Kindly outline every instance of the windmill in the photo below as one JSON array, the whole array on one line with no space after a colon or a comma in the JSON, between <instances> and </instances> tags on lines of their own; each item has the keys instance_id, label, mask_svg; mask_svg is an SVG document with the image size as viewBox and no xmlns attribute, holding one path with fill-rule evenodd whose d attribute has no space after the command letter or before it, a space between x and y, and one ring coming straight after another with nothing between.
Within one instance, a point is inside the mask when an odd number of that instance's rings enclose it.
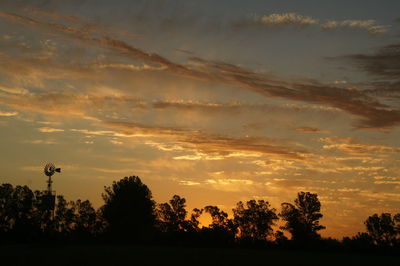
<instances>
[{"instance_id":1,"label":"windmill","mask_svg":"<svg viewBox=\"0 0 400 266\"><path fill-rule=\"evenodd\" d=\"M55 172L61 173L61 168L56 168L54 164L52 163L47 163L44 168L44 173L47 177L48 175L47 186L47 192L42 198L45 208L46 209L52 212L54 211L55 205L55 193L52 189L52 185L53 181L51 179Z\"/></svg>"},{"instance_id":2,"label":"windmill","mask_svg":"<svg viewBox=\"0 0 400 266\"><path fill-rule=\"evenodd\" d=\"M49 177L48 181L46 182L48 183L47 190L48 194L52 194L52 182L51 178L54 174L56 172L60 173L61 172L61 168L56 168L54 164L52 163L47 163L44 168L44 171L45 175Z\"/></svg>"}]
</instances>

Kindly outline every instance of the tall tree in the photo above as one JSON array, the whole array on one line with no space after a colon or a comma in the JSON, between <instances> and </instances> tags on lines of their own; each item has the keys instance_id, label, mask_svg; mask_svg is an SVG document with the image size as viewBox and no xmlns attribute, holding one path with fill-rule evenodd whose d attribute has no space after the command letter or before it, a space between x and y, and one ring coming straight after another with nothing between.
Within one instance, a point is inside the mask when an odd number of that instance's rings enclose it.
<instances>
[{"instance_id":1,"label":"tall tree","mask_svg":"<svg viewBox=\"0 0 400 266\"><path fill-rule=\"evenodd\" d=\"M317 231L324 229L325 227L319 224L319 219L324 216L320 213L321 205L318 199L318 195L308 192L299 192L296 199L294 205L290 203L282 203L282 209L280 215L280 217L287 223L280 228L290 232L293 240L306 241L318 239L321 238Z\"/></svg>"},{"instance_id":2,"label":"tall tree","mask_svg":"<svg viewBox=\"0 0 400 266\"><path fill-rule=\"evenodd\" d=\"M254 201L256 200L251 200L246 202L246 207L241 201L237 203L236 209L233 209L234 217L234 221L238 228L240 237L249 239L258 240L267 240L267 237L271 236L273 232L272 226L278 218L276 214L276 210L272 208L269 202L262 200Z\"/></svg>"},{"instance_id":3,"label":"tall tree","mask_svg":"<svg viewBox=\"0 0 400 266\"><path fill-rule=\"evenodd\" d=\"M105 187L105 191L102 195L105 203L102 207L102 214L108 225L108 230L110 234L120 239L131 241L148 238L150 232L151 233L154 226L155 216L154 210L155 204L152 198L152 194L149 188L136 176L130 176L113 183L111 187Z\"/></svg>"}]
</instances>

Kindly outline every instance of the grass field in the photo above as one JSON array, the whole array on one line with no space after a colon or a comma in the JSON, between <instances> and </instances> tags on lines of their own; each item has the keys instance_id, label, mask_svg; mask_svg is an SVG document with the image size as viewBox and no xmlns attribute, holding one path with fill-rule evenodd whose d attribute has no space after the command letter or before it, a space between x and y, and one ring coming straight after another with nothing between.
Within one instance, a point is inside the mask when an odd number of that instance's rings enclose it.
<instances>
[{"instance_id":1,"label":"grass field","mask_svg":"<svg viewBox=\"0 0 400 266\"><path fill-rule=\"evenodd\" d=\"M377 265L386 265L395 266L400 265L400 256L392 256L373 254L343 253L333 252L316 252L284 250L258 250L236 249L177 247L123 246L78 246L53 246L12 245L14 246L0 246L0 265L4 266L19 265L29 266L30 265L50 265L57 266L72 265L76 266L81 265L162 265L170 264L179 265Z\"/></svg>"}]
</instances>

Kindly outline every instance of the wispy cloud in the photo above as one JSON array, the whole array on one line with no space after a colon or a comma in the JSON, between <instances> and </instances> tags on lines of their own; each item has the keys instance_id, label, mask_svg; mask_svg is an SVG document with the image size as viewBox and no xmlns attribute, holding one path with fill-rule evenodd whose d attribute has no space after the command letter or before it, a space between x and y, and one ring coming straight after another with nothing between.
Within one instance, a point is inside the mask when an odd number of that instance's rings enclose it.
<instances>
[{"instance_id":1,"label":"wispy cloud","mask_svg":"<svg viewBox=\"0 0 400 266\"><path fill-rule=\"evenodd\" d=\"M388 45L381 48L373 54L356 54L338 57L335 59L347 60L354 64L362 70L369 74L379 78L389 79L399 81L400 77L400 44L395 44L391 45Z\"/></svg>"},{"instance_id":2,"label":"wispy cloud","mask_svg":"<svg viewBox=\"0 0 400 266\"><path fill-rule=\"evenodd\" d=\"M180 185L191 186L197 186L202 184L200 183L195 181L185 180L180 180L179 183Z\"/></svg>"},{"instance_id":3,"label":"wispy cloud","mask_svg":"<svg viewBox=\"0 0 400 266\"><path fill-rule=\"evenodd\" d=\"M374 184L378 184L391 185L400 185L400 181L383 180L381 181L374 181Z\"/></svg>"},{"instance_id":4,"label":"wispy cloud","mask_svg":"<svg viewBox=\"0 0 400 266\"><path fill-rule=\"evenodd\" d=\"M148 136L147 134L137 133L134 134L129 132L121 132L110 130L96 130L78 129L70 129L71 132L75 132L82 133L86 135L104 136L121 137L144 137Z\"/></svg>"},{"instance_id":5,"label":"wispy cloud","mask_svg":"<svg viewBox=\"0 0 400 266\"><path fill-rule=\"evenodd\" d=\"M180 143L187 149L194 149L204 153L226 155L239 152L248 153L253 153L263 155L268 155L295 160L304 160L304 154L309 153L305 150L300 148L295 148L276 145L281 141L262 138L256 138L252 137L242 138L234 138L223 136L209 134L196 130L168 127L163 127L147 126L136 123L116 122L103 122L104 126L112 128L118 132L128 136L131 134L136 135L144 135L156 137L163 137L170 138Z\"/></svg>"},{"instance_id":6,"label":"wispy cloud","mask_svg":"<svg viewBox=\"0 0 400 266\"><path fill-rule=\"evenodd\" d=\"M123 169L119 169L101 168L90 168L91 170L104 173L113 174L119 174L132 175L135 169L129 169L131 168Z\"/></svg>"},{"instance_id":7,"label":"wispy cloud","mask_svg":"<svg viewBox=\"0 0 400 266\"><path fill-rule=\"evenodd\" d=\"M18 112L14 111L10 112L11 111L1 111L0 109L0 118L1 116L5 117L9 117L18 115Z\"/></svg>"},{"instance_id":8,"label":"wispy cloud","mask_svg":"<svg viewBox=\"0 0 400 266\"><path fill-rule=\"evenodd\" d=\"M205 186L209 186L213 189L224 191L235 192L246 190L250 190L254 189L255 182L251 180L245 179L238 179L224 178L223 175L222 174L222 178L218 177L210 179L205 180Z\"/></svg>"},{"instance_id":9,"label":"wispy cloud","mask_svg":"<svg viewBox=\"0 0 400 266\"><path fill-rule=\"evenodd\" d=\"M323 146L323 148L328 150L335 149L340 150L352 155L366 155L390 153L396 153L400 152L400 147L394 147L382 145L374 145L360 142L353 138L337 137L329 137L327 138L321 138L321 142L322 141L329 144Z\"/></svg>"},{"instance_id":10,"label":"wispy cloud","mask_svg":"<svg viewBox=\"0 0 400 266\"><path fill-rule=\"evenodd\" d=\"M117 139L111 139L110 142L111 143L115 145L121 145L125 143Z\"/></svg>"},{"instance_id":11,"label":"wispy cloud","mask_svg":"<svg viewBox=\"0 0 400 266\"><path fill-rule=\"evenodd\" d=\"M312 25L318 23L318 20L315 19L310 17L304 16L294 13L285 13L279 14L273 13L275 14L265 15L255 19L258 22L265 25L269 25L278 26L285 25L306 26Z\"/></svg>"},{"instance_id":12,"label":"wispy cloud","mask_svg":"<svg viewBox=\"0 0 400 266\"><path fill-rule=\"evenodd\" d=\"M74 24L78 26L81 26L83 30L89 33L93 33L105 35L109 35L111 34L116 36L128 38L133 39L137 39L140 35L135 34L119 29L108 27L101 27L96 23L92 21L82 19L76 16L62 14L57 12L52 12L37 8L27 7L23 9L23 10L38 18L47 18L52 19L56 21L63 21Z\"/></svg>"},{"instance_id":13,"label":"wispy cloud","mask_svg":"<svg viewBox=\"0 0 400 266\"><path fill-rule=\"evenodd\" d=\"M346 29L356 28L357 29L362 29L366 30L369 34L373 35L386 33L389 30L390 26L388 25L378 25L376 20L347 20L339 21L331 20L321 25L321 28L325 30Z\"/></svg>"},{"instance_id":14,"label":"wispy cloud","mask_svg":"<svg viewBox=\"0 0 400 266\"><path fill-rule=\"evenodd\" d=\"M122 110L131 110L134 108L146 108L146 103L136 97L104 95L102 96L87 94L55 93L45 93L33 94L27 95L0 95L0 103L7 106L13 107L19 110L25 110L60 116L75 117L91 120L97 120L91 115L99 115L104 110L111 111Z\"/></svg>"},{"instance_id":15,"label":"wispy cloud","mask_svg":"<svg viewBox=\"0 0 400 266\"><path fill-rule=\"evenodd\" d=\"M25 95L29 93L29 91L23 88L9 88L1 86L0 87L0 91L1 91L12 94Z\"/></svg>"},{"instance_id":16,"label":"wispy cloud","mask_svg":"<svg viewBox=\"0 0 400 266\"><path fill-rule=\"evenodd\" d=\"M256 17L254 20L259 23L264 25L279 26L285 26L289 25L296 26L306 26L313 25L318 23L318 20L315 19L310 17L301 15L294 13L281 13L283 14L272 13L274 14L264 15L260 17Z\"/></svg>"},{"instance_id":17,"label":"wispy cloud","mask_svg":"<svg viewBox=\"0 0 400 266\"><path fill-rule=\"evenodd\" d=\"M38 139L36 140L28 140L24 141L24 143L33 144L40 144L53 145L58 143L54 140L48 140Z\"/></svg>"},{"instance_id":18,"label":"wispy cloud","mask_svg":"<svg viewBox=\"0 0 400 266\"><path fill-rule=\"evenodd\" d=\"M319 83L315 81L310 83L290 82L259 74L230 64L208 61L202 59L196 58L196 62L201 62L209 71L213 69L218 71L214 72L218 82L224 82L231 85L245 88L263 95L267 97L280 98L317 104L326 104L363 118L357 127L364 128L382 128L395 126L400 123L400 110L391 108L375 99L370 97L362 91L350 89L344 89Z\"/></svg>"},{"instance_id":19,"label":"wispy cloud","mask_svg":"<svg viewBox=\"0 0 400 266\"><path fill-rule=\"evenodd\" d=\"M382 116L381 124L388 123L388 120L398 120L400 115L397 103L400 98L400 93L399 89L400 81L400 44L393 44L391 45L387 45L370 54L356 54L327 58L331 60L340 60L349 63L367 74L372 80L359 85L360 87L364 86L363 94L369 95L372 97L383 99L387 102L392 102L394 106L382 106L380 109L387 111L387 116ZM375 124L380 124L377 120Z\"/></svg>"},{"instance_id":20,"label":"wispy cloud","mask_svg":"<svg viewBox=\"0 0 400 266\"><path fill-rule=\"evenodd\" d=\"M150 66L145 64L145 65L140 66L129 64L117 64L113 63L115 64L98 64L93 66L102 69L113 69L137 71L148 70L165 70L165 67L156 67Z\"/></svg>"},{"instance_id":21,"label":"wispy cloud","mask_svg":"<svg viewBox=\"0 0 400 266\"><path fill-rule=\"evenodd\" d=\"M64 129L53 128L47 127L42 127L37 129L39 130L37 131L44 133L51 133L60 132L64 132Z\"/></svg>"},{"instance_id":22,"label":"wispy cloud","mask_svg":"<svg viewBox=\"0 0 400 266\"><path fill-rule=\"evenodd\" d=\"M293 27L297 29L304 29L310 26L315 26L320 28L325 31L337 30L338 29L346 30L356 29L365 30L368 34L373 35L384 34L390 29L391 25L380 25L377 21L372 19L362 20L353 19L343 20L332 20L324 21L323 19L319 19L295 13L274 13L270 14L266 14L261 16L254 16L241 21L240 23L236 22L235 25L238 26L251 26L251 25L268 27L272 28L276 28Z\"/></svg>"},{"instance_id":23,"label":"wispy cloud","mask_svg":"<svg viewBox=\"0 0 400 266\"><path fill-rule=\"evenodd\" d=\"M309 127L298 127L300 128L296 128L295 130L300 132L311 133L327 133L327 131L320 130L319 128Z\"/></svg>"}]
</instances>

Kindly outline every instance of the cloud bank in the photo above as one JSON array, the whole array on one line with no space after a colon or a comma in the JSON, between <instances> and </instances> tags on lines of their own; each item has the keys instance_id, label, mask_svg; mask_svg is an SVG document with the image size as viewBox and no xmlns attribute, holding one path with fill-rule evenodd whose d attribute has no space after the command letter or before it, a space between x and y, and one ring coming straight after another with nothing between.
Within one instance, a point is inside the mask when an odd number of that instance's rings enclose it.
<instances>
[{"instance_id":1,"label":"cloud bank","mask_svg":"<svg viewBox=\"0 0 400 266\"><path fill-rule=\"evenodd\" d=\"M386 128L397 126L400 122L400 110L391 107L382 103L360 90L349 90L324 84L314 81L306 83L298 81L288 81L269 75L257 73L249 69L245 69L229 63L207 60L196 57L190 58L192 63L186 65L174 62L158 54L150 53L121 41L106 36L96 37L88 33L75 28L53 23L37 21L27 17L5 12L0 12L0 17L13 21L39 28L49 30L54 33L63 34L71 38L95 45L123 52L127 58L139 60L148 65L158 67L162 71L185 78L228 85L245 89L258 93L268 98L278 98L315 104L329 105L361 118L357 126L359 128ZM365 57L358 59L365 63ZM367 64L368 69L372 69L371 65Z\"/></svg>"}]
</instances>

